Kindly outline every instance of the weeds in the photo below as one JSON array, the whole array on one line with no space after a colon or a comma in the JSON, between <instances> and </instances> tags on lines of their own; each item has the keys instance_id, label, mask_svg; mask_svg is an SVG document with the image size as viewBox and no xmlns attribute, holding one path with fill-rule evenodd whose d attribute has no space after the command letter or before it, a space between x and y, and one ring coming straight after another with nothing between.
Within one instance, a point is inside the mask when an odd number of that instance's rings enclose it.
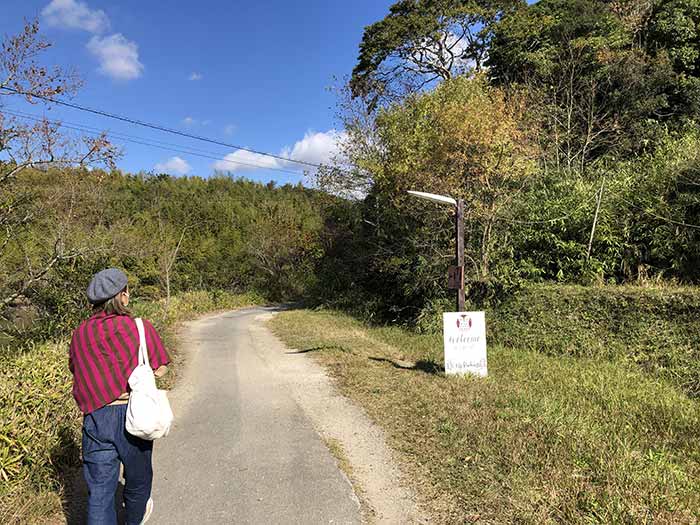
<instances>
[{"instance_id":1,"label":"weeds","mask_svg":"<svg viewBox=\"0 0 700 525\"><path fill-rule=\"evenodd\" d=\"M274 328L294 349L322 348L309 354L329 368L344 393L359 403L384 430L411 476L426 507L434 513L436 520L445 523L476 521L483 523L688 523L700 520L700 414L697 404L673 384L628 364L593 358L543 354L526 348L490 345L488 379L446 377L442 372L442 343L439 335L420 335L395 328L369 328L339 313L302 311L282 313L273 323ZM435 363L435 367L417 367L420 362ZM335 350L340 345L348 351Z\"/></svg>"},{"instance_id":2,"label":"weeds","mask_svg":"<svg viewBox=\"0 0 700 525\"><path fill-rule=\"evenodd\" d=\"M631 363L654 375L671 381L693 397L700 396L700 293L693 288L671 287L644 288L631 286L597 287L538 285L526 287L516 296L492 312L487 312L490 341L510 347L528 349L552 355L566 355L596 358Z\"/></svg>"}]
</instances>

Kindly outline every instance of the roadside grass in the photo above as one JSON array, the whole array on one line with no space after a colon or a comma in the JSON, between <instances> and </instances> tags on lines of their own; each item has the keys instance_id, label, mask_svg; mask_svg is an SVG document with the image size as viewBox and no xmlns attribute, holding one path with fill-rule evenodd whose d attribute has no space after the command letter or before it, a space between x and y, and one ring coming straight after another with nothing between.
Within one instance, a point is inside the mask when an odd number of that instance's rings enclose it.
<instances>
[{"instance_id":1,"label":"roadside grass","mask_svg":"<svg viewBox=\"0 0 700 525\"><path fill-rule=\"evenodd\" d=\"M80 450L82 417L73 400L71 392L72 381L67 362L68 341L63 340L30 345L20 350L10 347L0 348L0 524L54 522L66 504L66 496L72 487L76 469L80 466ZM148 318L156 326L176 364L166 377L171 376L161 387L172 387L181 361L176 338L178 323L208 312L233 309L265 302L261 297L251 294L235 295L226 293L190 292L172 298L167 310L159 303L135 302L133 310L136 315Z\"/></svg>"},{"instance_id":2,"label":"roadside grass","mask_svg":"<svg viewBox=\"0 0 700 525\"><path fill-rule=\"evenodd\" d=\"M320 436L330 452L335 459L340 470L344 473L354 486L356 485L353 468L347 457L345 450L341 442L334 438L325 436ZM354 487L357 489L362 487Z\"/></svg>"},{"instance_id":3,"label":"roadside grass","mask_svg":"<svg viewBox=\"0 0 700 525\"><path fill-rule=\"evenodd\" d=\"M329 311L289 311L272 320L272 329L291 347L307 351L329 370L342 392L363 407L371 418L383 428L426 508L440 523L696 523L700 518L700 414L698 401L687 397L678 386L627 363L582 357L549 355L517 347L489 346L489 378L447 377L443 372L441 335L420 335L393 327L368 327L345 314Z\"/></svg>"},{"instance_id":4,"label":"roadside grass","mask_svg":"<svg viewBox=\"0 0 700 525\"><path fill-rule=\"evenodd\" d=\"M498 307L489 317L490 340L511 347L533 350L552 355L566 355L626 361L639 367L646 372L667 379L680 387L691 397L700 397L700 293L697 287L665 286L585 286L540 284L525 287Z\"/></svg>"}]
</instances>

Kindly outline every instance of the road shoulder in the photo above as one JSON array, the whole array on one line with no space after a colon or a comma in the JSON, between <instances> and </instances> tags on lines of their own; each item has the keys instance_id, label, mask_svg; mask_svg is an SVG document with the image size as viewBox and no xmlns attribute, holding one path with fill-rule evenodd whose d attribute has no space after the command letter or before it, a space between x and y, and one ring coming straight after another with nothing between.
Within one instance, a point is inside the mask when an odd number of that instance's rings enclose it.
<instances>
[{"instance_id":1,"label":"road shoulder","mask_svg":"<svg viewBox=\"0 0 700 525\"><path fill-rule=\"evenodd\" d=\"M274 315L268 313L259 315L250 326L251 335L257 352L267 360L281 380L288 384L295 401L303 410L338 461L339 466L349 478L362 504L363 521L373 523L429 523L428 519L416 502L416 497L406 484L387 444L382 430L369 419L363 410L338 393L326 371L306 354L286 347L265 325Z\"/></svg>"}]
</instances>

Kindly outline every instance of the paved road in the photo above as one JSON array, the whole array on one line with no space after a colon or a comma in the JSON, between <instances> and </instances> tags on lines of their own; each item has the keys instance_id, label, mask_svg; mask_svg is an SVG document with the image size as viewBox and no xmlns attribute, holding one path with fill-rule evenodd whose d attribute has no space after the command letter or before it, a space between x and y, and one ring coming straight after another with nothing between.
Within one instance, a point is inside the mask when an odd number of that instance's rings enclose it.
<instances>
[{"instance_id":1,"label":"paved road","mask_svg":"<svg viewBox=\"0 0 700 525\"><path fill-rule=\"evenodd\" d=\"M179 385L170 395L176 419L170 435L154 444L154 490L155 512L148 524L203 524L207 523L236 524L360 524L359 505L350 485L305 415L289 394L289 388L275 371L274 363L265 357L259 336L252 337L250 328L256 317L270 309L254 308L207 318L190 325L181 346L187 346L188 364Z\"/></svg>"}]
</instances>

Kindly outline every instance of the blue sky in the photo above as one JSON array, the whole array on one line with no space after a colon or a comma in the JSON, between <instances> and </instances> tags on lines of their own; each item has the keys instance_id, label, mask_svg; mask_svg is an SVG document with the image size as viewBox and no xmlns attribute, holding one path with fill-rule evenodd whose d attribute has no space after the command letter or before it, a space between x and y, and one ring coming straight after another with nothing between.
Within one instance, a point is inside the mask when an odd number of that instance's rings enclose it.
<instances>
[{"instance_id":1,"label":"blue sky","mask_svg":"<svg viewBox=\"0 0 700 525\"><path fill-rule=\"evenodd\" d=\"M355 0L351 2L312 0L301 2L274 0L262 2L237 2L214 0L200 2L124 0L113 2L94 0L3 0L0 34L6 35L20 32L24 19L39 18L45 38L54 44L45 57L47 62L76 67L86 83L73 102L242 146L319 162L332 146L335 127L335 97L327 88L335 83L333 78L348 75L354 66L364 27L384 17L394 0ZM217 157L293 170L293 166L259 158L224 147L200 143L66 109L52 109L49 117L141 138L175 143L178 148L195 148L212 153ZM177 174L210 176L216 161L116 140L124 147L125 155L119 164L123 170L133 172L158 169ZM241 170L241 164L223 163L218 167L236 167L238 173L256 181L300 182L302 176L267 170ZM7 105L33 114L43 114L42 106L27 107L16 101Z\"/></svg>"}]
</instances>

